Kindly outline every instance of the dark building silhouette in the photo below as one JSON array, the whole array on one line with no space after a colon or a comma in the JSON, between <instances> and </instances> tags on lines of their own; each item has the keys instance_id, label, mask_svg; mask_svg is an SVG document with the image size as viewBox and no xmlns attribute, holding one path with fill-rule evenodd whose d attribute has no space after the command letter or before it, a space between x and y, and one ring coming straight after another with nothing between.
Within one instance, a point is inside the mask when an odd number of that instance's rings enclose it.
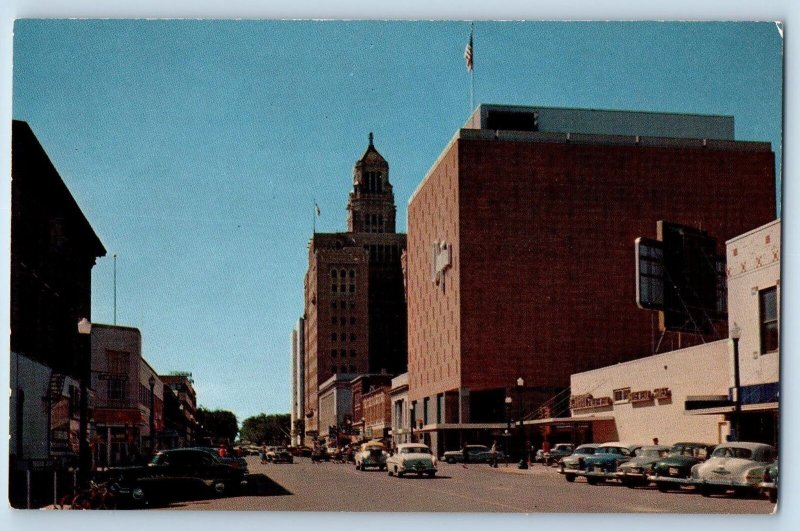
<instances>
[{"instance_id":1,"label":"dark building silhouette","mask_svg":"<svg viewBox=\"0 0 800 531\"><path fill-rule=\"evenodd\" d=\"M406 235L395 233L395 207L388 163L375 148L370 134L369 145L361 158L356 162L353 173L353 189L350 193L347 209L347 233L314 234L309 246L309 266L305 280L305 397L306 433L318 430L318 391L320 384L336 374L398 374L405 372L407 363L406 310L400 258L406 247Z\"/></svg>"},{"instance_id":2,"label":"dark building silhouette","mask_svg":"<svg viewBox=\"0 0 800 531\"><path fill-rule=\"evenodd\" d=\"M88 337L78 335L77 324L81 318L91 319L91 271L97 257L105 256L106 250L27 123L13 120L12 129L10 288L10 450L9 498L13 507L26 507L26 471L31 470L31 503L35 506L52 499L53 476L50 470L55 462L75 463L78 452L80 384L90 356Z\"/></svg>"}]
</instances>

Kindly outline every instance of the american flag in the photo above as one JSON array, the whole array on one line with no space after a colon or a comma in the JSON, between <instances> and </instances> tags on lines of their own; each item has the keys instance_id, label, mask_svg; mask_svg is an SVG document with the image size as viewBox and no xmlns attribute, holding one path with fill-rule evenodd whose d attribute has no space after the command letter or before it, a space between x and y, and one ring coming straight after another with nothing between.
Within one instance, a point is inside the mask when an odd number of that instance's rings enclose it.
<instances>
[{"instance_id":1,"label":"american flag","mask_svg":"<svg viewBox=\"0 0 800 531\"><path fill-rule=\"evenodd\" d=\"M474 67L473 58L473 34L471 29L469 41L465 49L464 55L466 62L466 67L468 71L472 72Z\"/></svg>"},{"instance_id":2,"label":"american flag","mask_svg":"<svg viewBox=\"0 0 800 531\"><path fill-rule=\"evenodd\" d=\"M320 208L319 207L315 201L315 207L316 215L319 217L321 214Z\"/></svg>"}]
</instances>

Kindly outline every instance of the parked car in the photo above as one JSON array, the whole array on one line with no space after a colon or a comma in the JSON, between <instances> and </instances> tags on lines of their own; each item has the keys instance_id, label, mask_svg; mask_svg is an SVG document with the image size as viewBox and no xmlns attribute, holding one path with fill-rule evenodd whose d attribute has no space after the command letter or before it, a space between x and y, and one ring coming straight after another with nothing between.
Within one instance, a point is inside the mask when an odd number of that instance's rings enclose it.
<instances>
[{"instance_id":1,"label":"parked car","mask_svg":"<svg viewBox=\"0 0 800 531\"><path fill-rule=\"evenodd\" d=\"M663 458L669 455L670 447L663 445L654 445L650 446L644 446L637 451L635 457L619 465L616 472L617 479L624 485L630 488L648 485L650 481L648 477L653 474L654 465Z\"/></svg>"},{"instance_id":2,"label":"parked car","mask_svg":"<svg viewBox=\"0 0 800 531\"><path fill-rule=\"evenodd\" d=\"M270 459L270 463L293 463L293 457L288 448L284 447L276 447Z\"/></svg>"},{"instance_id":3,"label":"parked car","mask_svg":"<svg viewBox=\"0 0 800 531\"><path fill-rule=\"evenodd\" d=\"M304 445L289 448L293 456L298 457L311 457L312 452L312 448Z\"/></svg>"},{"instance_id":4,"label":"parked car","mask_svg":"<svg viewBox=\"0 0 800 531\"><path fill-rule=\"evenodd\" d=\"M467 445L466 448L469 462L474 463L484 463L491 462L491 456L489 447L482 445ZM447 451L442 455L441 460L451 464L464 461L463 449L458 450ZM499 460L505 458L498 455Z\"/></svg>"},{"instance_id":5,"label":"parked car","mask_svg":"<svg viewBox=\"0 0 800 531\"><path fill-rule=\"evenodd\" d=\"M585 461L586 457L593 455L600 445L595 443L589 443L578 446L571 455L561 458L559 462L559 473L563 474L568 482L574 482L576 476L575 472L585 470Z\"/></svg>"},{"instance_id":6,"label":"parked car","mask_svg":"<svg viewBox=\"0 0 800 531\"><path fill-rule=\"evenodd\" d=\"M222 458L204 449L198 448L181 448L158 452L147 466L110 468L104 475L114 484L114 488L121 501L135 505L160 504L179 499L189 498L205 494L221 495L234 493L247 486L245 471L224 462Z\"/></svg>"},{"instance_id":7,"label":"parked car","mask_svg":"<svg viewBox=\"0 0 800 531\"><path fill-rule=\"evenodd\" d=\"M762 477L762 481L759 485L759 491L768 498L771 503L777 503L778 477L778 463L776 460L773 464L767 466Z\"/></svg>"},{"instance_id":8,"label":"parked car","mask_svg":"<svg viewBox=\"0 0 800 531\"><path fill-rule=\"evenodd\" d=\"M543 462L545 466L556 464L564 457L571 455L574 451L574 445L570 443L558 443L548 452L543 452Z\"/></svg>"},{"instance_id":9,"label":"parked car","mask_svg":"<svg viewBox=\"0 0 800 531\"><path fill-rule=\"evenodd\" d=\"M749 442L733 442L718 445L708 460L703 463L695 465L692 469L692 480L700 492L705 496L716 493L722 493L732 490L737 493L741 494L757 492L767 466L773 463L776 457L776 450L771 446L766 444Z\"/></svg>"},{"instance_id":10,"label":"parked car","mask_svg":"<svg viewBox=\"0 0 800 531\"><path fill-rule=\"evenodd\" d=\"M617 442L602 443L596 450L594 454L586 457L584 470L575 472L576 476L584 476L589 484L596 485L605 481L618 479L616 473L618 466L634 457L642 445Z\"/></svg>"},{"instance_id":11,"label":"parked car","mask_svg":"<svg viewBox=\"0 0 800 531\"><path fill-rule=\"evenodd\" d=\"M249 473L247 460L243 458L230 455L223 457L219 456L219 453L217 449L208 447L196 447L194 449L206 452L218 458L221 462L242 470L245 473Z\"/></svg>"},{"instance_id":12,"label":"parked car","mask_svg":"<svg viewBox=\"0 0 800 531\"><path fill-rule=\"evenodd\" d=\"M423 444L411 443L399 444L395 453L387 458L386 465L390 476L402 477L406 473L415 473L420 476L426 474L430 477L434 477L437 471L437 462L429 447Z\"/></svg>"},{"instance_id":13,"label":"parked car","mask_svg":"<svg viewBox=\"0 0 800 531\"><path fill-rule=\"evenodd\" d=\"M363 471L370 467L378 468L380 470L385 470L388 454L385 450L383 443L376 441L371 441L361 445L359 452L355 455L355 466L357 470Z\"/></svg>"},{"instance_id":14,"label":"parked car","mask_svg":"<svg viewBox=\"0 0 800 531\"><path fill-rule=\"evenodd\" d=\"M668 456L654 464L652 473L647 477L650 481L655 483L659 491L666 492L670 490L692 485L691 470L693 466L706 460L714 450L715 446L704 443L690 442L681 442L673 445Z\"/></svg>"}]
</instances>

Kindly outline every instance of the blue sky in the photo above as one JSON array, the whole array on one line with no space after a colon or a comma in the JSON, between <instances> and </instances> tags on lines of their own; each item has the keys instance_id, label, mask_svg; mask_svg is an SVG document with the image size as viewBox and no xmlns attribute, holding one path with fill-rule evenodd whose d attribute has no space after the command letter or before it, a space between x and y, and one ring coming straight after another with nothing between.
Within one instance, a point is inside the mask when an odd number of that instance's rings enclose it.
<instances>
[{"instance_id":1,"label":"blue sky","mask_svg":"<svg viewBox=\"0 0 800 531\"><path fill-rule=\"evenodd\" d=\"M81 21L29 20L16 23L14 41L13 118L28 121L108 250L93 271L93 321L112 322L112 253L117 253L118 323L142 329L144 357L159 371L184 370L193 372L201 406L231 409L241 418L262 412L289 411L289 335L302 309L303 283L315 198L321 209L318 232L343 231L353 164L366 148L368 132L374 131L376 148L388 159L398 210L398 229L406 230L406 201L469 112L469 77L462 58L470 27L462 22ZM769 141L780 156L782 42L774 23L478 23L475 28L475 102L734 115L737 139Z\"/></svg>"}]
</instances>

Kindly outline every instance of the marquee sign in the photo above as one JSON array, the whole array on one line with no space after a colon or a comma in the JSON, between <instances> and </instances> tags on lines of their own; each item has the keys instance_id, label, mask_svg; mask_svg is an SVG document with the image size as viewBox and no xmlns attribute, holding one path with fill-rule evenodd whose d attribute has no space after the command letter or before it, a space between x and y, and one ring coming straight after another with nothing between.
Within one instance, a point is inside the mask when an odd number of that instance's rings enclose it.
<instances>
[{"instance_id":1,"label":"marquee sign","mask_svg":"<svg viewBox=\"0 0 800 531\"><path fill-rule=\"evenodd\" d=\"M631 403L640 402L645 402L652 401L654 396L653 392L646 390L631 392L629 396L629 400Z\"/></svg>"},{"instance_id":2,"label":"marquee sign","mask_svg":"<svg viewBox=\"0 0 800 531\"><path fill-rule=\"evenodd\" d=\"M653 389L653 394L656 400L660 400L671 399L672 395L671 394L671 389L666 387L661 388Z\"/></svg>"},{"instance_id":3,"label":"marquee sign","mask_svg":"<svg viewBox=\"0 0 800 531\"><path fill-rule=\"evenodd\" d=\"M594 397L590 394L572 396L570 399L570 409L583 409L600 407L611 406L613 403L611 397Z\"/></svg>"},{"instance_id":4,"label":"marquee sign","mask_svg":"<svg viewBox=\"0 0 800 531\"><path fill-rule=\"evenodd\" d=\"M435 285L440 286L444 291L444 276L447 270L451 268L451 245L444 241L439 242L433 242L432 247L432 281Z\"/></svg>"}]
</instances>

